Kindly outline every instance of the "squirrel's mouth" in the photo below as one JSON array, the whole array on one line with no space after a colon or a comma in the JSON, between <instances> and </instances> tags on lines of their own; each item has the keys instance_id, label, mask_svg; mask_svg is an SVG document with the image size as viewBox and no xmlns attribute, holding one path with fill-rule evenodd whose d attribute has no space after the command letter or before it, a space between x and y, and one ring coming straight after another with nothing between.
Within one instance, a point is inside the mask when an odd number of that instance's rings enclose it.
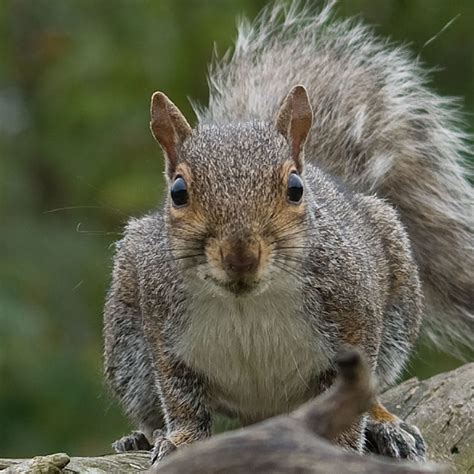
<instances>
[{"instance_id":1,"label":"squirrel's mouth","mask_svg":"<svg viewBox=\"0 0 474 474\"><path fill-rule=\"evenodd\" d=\"M222 288L235 295L236 296L244 296L249 294L255 291L258 286L257 282L236 281L226 282L222 282L213 279L216 284Z\"/></svg>"},{"instance_id":2,"label":"squirrel's mouth","mask_svg":"<svg viewBox=\"0 0 474 474\"><path fill-rule=\"evenodd\" d=\"M260 293L260 289L262 285L257 281L247 281L243 280L227 281L225 282L211 276L207 276L206 280L209 280L219 288L236 296L246 296L251 294Z\"/></svg>"},{"instance_id":3,"label":"squirrel's mouth","mask_svg":"<svg viewBox=\"0 0 474 474\"><path fill-rule=\"evenodd\" d=\"M258 283L250 283L242 281L237 281L235 282L231 282L224 285L226 289L237 296L242 296L251 293L258 287Z\"/></svg>"}]
</instances>

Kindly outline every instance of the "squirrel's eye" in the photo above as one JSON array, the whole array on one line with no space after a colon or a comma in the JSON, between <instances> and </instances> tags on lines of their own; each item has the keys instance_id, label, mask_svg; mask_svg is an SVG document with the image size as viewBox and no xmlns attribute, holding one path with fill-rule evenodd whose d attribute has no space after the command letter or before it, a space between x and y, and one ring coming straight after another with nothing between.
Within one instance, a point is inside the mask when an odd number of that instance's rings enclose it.
<instances>
[{"instance_id":1,"label":"squirrel's eye","mask_svg":"<svg viewBox=\"0 0 474 474\"><path fill-rule=\"evenodd\" d=\"M171 196L173 203L174 207L181 207L186 205L188 201L188 196L187 185L183 177L177 176L171 187Z\"/></svg>"},{"instance_id":2,"label":"squirrel's eye","mask_svg":"<svg viewBox=\"0 0 474 474\"><path fill-rule=\"evenodd\" d=\"M303 182L299 175L292 171L288 179L288 187L287 191L288 201L293 204L300 204L303 194Z\"/></svg>"}]
</instances>

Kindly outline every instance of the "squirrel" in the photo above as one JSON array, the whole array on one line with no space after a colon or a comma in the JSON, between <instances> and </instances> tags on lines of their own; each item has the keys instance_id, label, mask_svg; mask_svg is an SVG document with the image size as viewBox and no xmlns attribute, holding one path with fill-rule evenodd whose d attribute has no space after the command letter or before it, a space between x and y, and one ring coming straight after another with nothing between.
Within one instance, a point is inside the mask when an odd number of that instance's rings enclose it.
<instances>
[{"instance_id":1,"label":"squirrel","mask_svg":"<svg viewBox=\"0 0 474 474\"><path fill-rule=\"evenodd\" d=\"M208 108L196 108L198 123L193 129L178 108L161 91L152 94L150 130L165 154L165 175L169 191L161 208L141 218L130 220L116 250L112 279L104 310L105 372L107 383L139 430L113 444L116 450L150 449L154 464L177 448L210 436L214 414L236 417L245 425L290 411L326 390L335 381L335 356L349 346L362 351L382 388L396 382L416 342L423 318L428 335L439 344L444 339L473 341L472 193L461 158L470 151L468 135L461 130L457 104L430 91L426 72L405 48L392 46L375 36L368 27L352 20L335 20L331 4L316 13L295 4L288 9L278 3L264 10L254 23L242 22L233 53L212 64L209 77L210 95ZM426 458L426 446L418 429L403 422L375 400L370 410L334 441L344 447L421 461Z\"/></svg>"}]
</instances>

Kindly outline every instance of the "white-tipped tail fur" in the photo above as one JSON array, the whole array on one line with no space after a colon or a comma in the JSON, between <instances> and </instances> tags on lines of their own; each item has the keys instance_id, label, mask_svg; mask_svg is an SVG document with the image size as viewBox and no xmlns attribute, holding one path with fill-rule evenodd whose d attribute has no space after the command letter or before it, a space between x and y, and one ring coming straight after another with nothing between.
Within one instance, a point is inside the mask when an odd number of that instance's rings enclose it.
<instances>
[{"instance_id":1,"label":"white-tipped tail fur","mask_svg":"<svg viewBox=\"0 0 474 474\"><path fill-rule=\"evenodd\" d=\"M252 120L271 120L287 92L296 84L306 85L314 111L314 123L305 156L359 191L376 194L389 200L398 210L411 238L415 255L421 270L427 304L425 326L430 337L439 344L461 341L472 346L474 323L472 313L474 295L473 282L473 192L467 178L467 169L463 161L472 151L469 138L463 130L458 104L454 99L440 97L429 88L428 72L410 51L375 36L369 28L354 20L335 20L332 1L315 13L310 7L294 3L289 6L279 3L265 10L254 23L241 22L234 51L212 65L209 77L210 93L209 108L198 110L199 122L230 122Z\"/></svg>"}]
</instances>

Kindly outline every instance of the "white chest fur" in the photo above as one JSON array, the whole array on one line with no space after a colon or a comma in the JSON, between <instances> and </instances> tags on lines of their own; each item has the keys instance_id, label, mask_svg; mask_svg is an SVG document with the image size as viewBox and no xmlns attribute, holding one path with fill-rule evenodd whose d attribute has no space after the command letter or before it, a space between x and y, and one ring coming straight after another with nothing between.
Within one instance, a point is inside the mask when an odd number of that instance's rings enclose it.
<instances>
[{"instance_id":1,"label":"white chest fur","mask_svg":"<svg viewBox=\"0 0 474 474\"><path fill-rule=\"evenodd\" d=\"M299 310L298 297L287 292L274 292L268 291L261 295L245 297L200 295L192 297L190 308L190 322L177 347L178 352L187 364L205 375L211 382L211 394L223 405L252 420L287 411L312 396L312 391L309 385L313 377L328 367L328 356L322 343L312 330Z\"/></svg>"}]
</instances>

